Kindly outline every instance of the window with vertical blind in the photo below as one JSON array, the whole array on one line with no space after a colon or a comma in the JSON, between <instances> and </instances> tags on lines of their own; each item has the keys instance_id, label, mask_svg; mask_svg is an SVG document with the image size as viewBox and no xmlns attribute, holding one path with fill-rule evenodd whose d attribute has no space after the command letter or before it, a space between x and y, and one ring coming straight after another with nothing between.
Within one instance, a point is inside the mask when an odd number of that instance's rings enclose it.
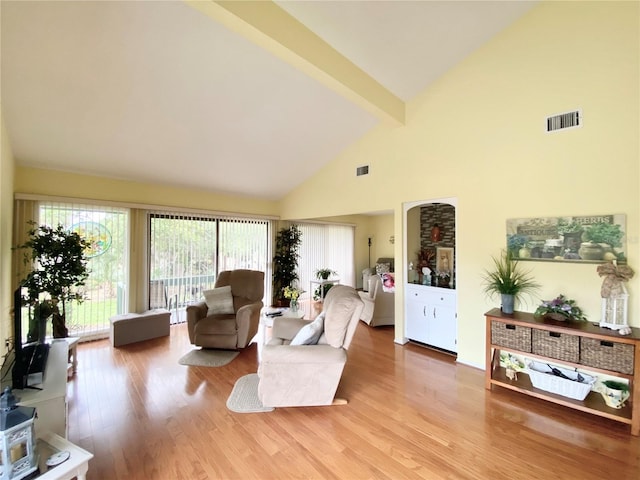
<instances>
[{"instance_id":1,"label":"window with vertical blind","mask_svg":"<svg viewBox=\"0 0 640 480\"><path fill-rule=\"evenodd\" d=\"M69 330L69 335L86 338L99 338L109 333L109 317L126 311L127 280L128 210L123 208L62 202L18 200L16 204L15 216L17 231L22 231L29 220L35 221L37 225L47 225L54 228L61 224L66 230L75 231L92 243L92 248L88 256L88 266L90 273L83 289L86 298L82 303L70 302L66 306L66 324ZM46 325L50 336L51 321Z\"/></svg>"},{"instance_id":2,"label":"window with vertical blind","mask_svg":"<svg viewBox=\"0 0 640 480\"><path fill-rule=\"evenodd\" d=\"M355 287L355 274L354 243L355 227L350 225L315 223L298 223L302 236L302 240L300 248L300 260L298 268L300 287L306 291L303 297L308 298L313 298L314 291L310 291L310 281L316 279L316 269L327 268L337 272L332 278L339 278L341 284Z\"/></svg>"},{"instance_id":3,"label":"window with vertical blind","mask_svg":"<svg viewBox=\"0 0 640 480\"><path fill-rule=\"evenodd\" d=\"M184 320L184 307L190 303L200 300L204 290L213 288L218 271L245 269L265 271L265 298L270 298L271 276L268 272L270 255L270 221L261 219L235 218L220 218L212 216L191 216L179 213L154 212L150 214L149 259L149 308L168 308L172 313L172 322L176 323Z\"/></svg>"}]
</instances>

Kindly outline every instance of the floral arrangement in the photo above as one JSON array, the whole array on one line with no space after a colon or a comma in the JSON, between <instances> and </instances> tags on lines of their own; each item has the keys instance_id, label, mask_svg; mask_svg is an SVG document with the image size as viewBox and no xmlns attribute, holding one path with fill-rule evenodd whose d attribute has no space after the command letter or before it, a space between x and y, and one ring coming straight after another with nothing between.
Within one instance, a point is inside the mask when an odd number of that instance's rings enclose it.
<instances>
[{"instance_id":1,"label":"floral arrangement","mask_svg":"<svg viewBox=\"0 0 640 480\"><path fill-rule=\"evenodd\" d=\"M284 287L284 297L288 299L294 300L298 300L301 294L305 292L304 290L301 290L297 288L289 286Z\"/></svg>"},{"instance_id":2,"label":"floral arrangement","mask_svg":"<svg viewBox=\"0 0 640 480\"><path fill-rule=\"evenodd\" d=\"M556 320L579 320L586 321L587 319L583 312L576 304L574 300L567 299L564 295L561 294L551 301L543 301L541 305L536 310L534 314L536 316L547 316Z\"/></svg>"}]
</instances>

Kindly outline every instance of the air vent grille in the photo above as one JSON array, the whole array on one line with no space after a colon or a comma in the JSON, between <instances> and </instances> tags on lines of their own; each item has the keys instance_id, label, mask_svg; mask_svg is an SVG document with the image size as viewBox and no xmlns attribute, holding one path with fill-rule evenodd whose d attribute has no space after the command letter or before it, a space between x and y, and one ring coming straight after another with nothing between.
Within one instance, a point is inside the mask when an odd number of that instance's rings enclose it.
<instances>
[{"instance_id":1,"label":"air vent grille","mask_svg":"<svg viewBox=\"0 0 640 480\"><path fill-rule=\"evenodd\" d=\"M577 128L582 126L582 114L580 110L559 114L551 116L546 119L546 131L549 132L555 131L563 129L573 128Z\"/></svg>"},{"instance_id":2,"label":"air vent grille","mask_svg":"<svg viewBox=\"0 0 640 480\"><path fill-rule=\"evenodd\" d=\"M369 173L369 167L370 166L367 165L363 166L357 167L356 172L356 176L361 176L370 174Z\"/></svg>"}]
</instances>

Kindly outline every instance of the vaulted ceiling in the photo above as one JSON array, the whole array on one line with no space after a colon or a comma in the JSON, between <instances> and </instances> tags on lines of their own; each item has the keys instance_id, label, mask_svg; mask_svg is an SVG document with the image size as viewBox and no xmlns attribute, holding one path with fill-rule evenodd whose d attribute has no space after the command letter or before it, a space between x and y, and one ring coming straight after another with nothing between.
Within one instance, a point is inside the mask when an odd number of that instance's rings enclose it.
<instances>
[{"instance_id":1,"label":"vaulted ceiling","mask_svg":"<svg viewBox=\"0 0 640 480\"><path fill-rule=\"evenodd\" d=\"M310 176L381 121L400 126L404 121L404 105L461 60L529 10L536 2L514 1L289 1L278 2L150 1L1 1L1 108L17 164L21 165L273 199L277 199Z\"/></svg>"}]
</instances>

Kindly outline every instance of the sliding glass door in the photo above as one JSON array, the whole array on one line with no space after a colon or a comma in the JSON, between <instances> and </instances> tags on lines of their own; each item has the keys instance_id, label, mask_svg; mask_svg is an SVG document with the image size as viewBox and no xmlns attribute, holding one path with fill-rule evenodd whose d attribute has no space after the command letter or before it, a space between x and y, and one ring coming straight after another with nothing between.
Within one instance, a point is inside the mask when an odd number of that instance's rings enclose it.
<instances>
[{"instance_id":1,"label":"sliding glass door","mask_svg":"<svg viewBox=\"0 0 640 480\"><path fill-rule=\"evenodd\" d=\"M209 217L157 212L150 215L149 270L149 308L168 308L172 313L172 322L176 323L184 320L184 308L190 303L201 300L203 290L212 289L218 272L226 270L249 269L264 271L266 279L271 277L267 275L269 252L269 232L270 222L266 220ZM270 282L265 282L265 289L270 288Z\"/></svg>"},{"instance_id":2,"label":"sliding glass door","mask_svg":"<svg viewBox=\"0 0 640 480\"><path fill-rule=\"evenodd\" d=\"M81 303L69 303L66 307L66 324L69 330L69 335L85 339L105 337L109 330L109 318L114 315L126 312L127 282L128 209L114 207L50 202L39 202L36 223L40 225L46 225L56 228L60 223L66 230L75 231L91 243L91 247L88 253L88 266L90 273L83 289L86 300ZM49 321L48 328L52 328Z\"/></svg>"}]
</instances>

